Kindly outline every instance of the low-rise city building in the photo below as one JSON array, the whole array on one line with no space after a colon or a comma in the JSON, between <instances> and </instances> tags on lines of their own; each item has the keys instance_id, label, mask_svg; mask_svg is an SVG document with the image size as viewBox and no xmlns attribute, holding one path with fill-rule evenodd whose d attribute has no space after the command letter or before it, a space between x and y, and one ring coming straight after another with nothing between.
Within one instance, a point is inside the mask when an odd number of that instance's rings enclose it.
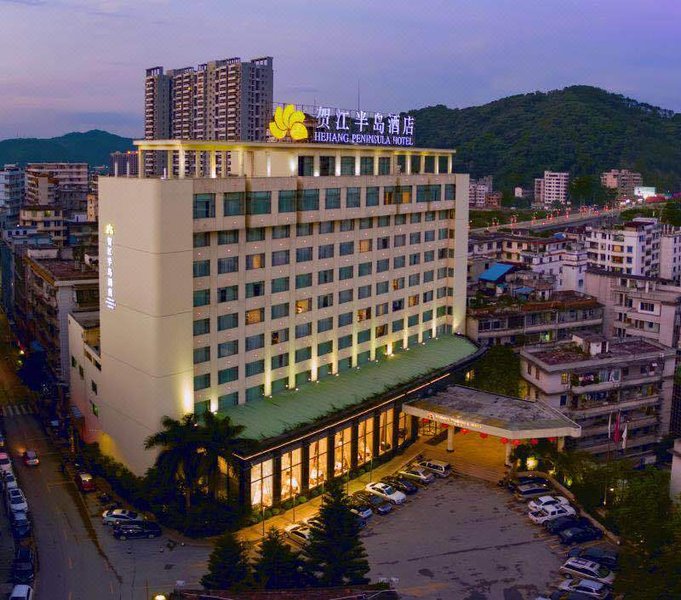
<instances>
[{"instance_id":1,"label":"low-rise city building","mask_svg":"<svg viewBox=\"0 0 681 600\"><path fill-rule=\"evenodd\" d=\"M616 169L611 169L610 171L604 172L600 176L601 185L606 188L616 190L617 198L635 199L635 188L642 185L642 177L641 173L624 169L620 170Z\"/></svg>"},{"instance_id":2,"label":"low-rise city building","mask_svg":"<svg viewBox=\"0 0 681 600\"><path fill-rule=\"evenodd\" d=\"M0 171L0 230L4 230L13 227L18 223L19 209L24 199L24 192L25 178L23 169L17 165L11 164L6 164Z\"/></svg>"},{"instance_id":3,"label":"low-rise city building","mask_svg":"<svg viewBox=\"0 0 681 600\"><path fill-rule=\"evenodd\" d=\"M534 181L534 203L548 208L559 204L564 205L568 198L569 176L569 172L561 172L545 171L543 178L536 178Z\"/></svg>"}]
</instances>

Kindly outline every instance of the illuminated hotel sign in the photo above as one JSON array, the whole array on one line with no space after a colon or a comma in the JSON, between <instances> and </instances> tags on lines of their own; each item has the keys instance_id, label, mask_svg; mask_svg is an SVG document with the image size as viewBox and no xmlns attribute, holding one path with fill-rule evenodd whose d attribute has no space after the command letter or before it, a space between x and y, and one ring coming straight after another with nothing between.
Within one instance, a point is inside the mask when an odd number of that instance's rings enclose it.
<instances>
[{"instance_id":1,"label":"illuminated hotel sign","mask_svg":"<svg viewBox=\"0 0 681 600\"><path fill-rule=\"evenodd\" d=\"M107 308L114 310L116 306L114 291L114 273L113 250L113 246L114 228L112 224L107 224L105 228L106 260L106 296L105 303Z\"/></svg>"}]
</instances>

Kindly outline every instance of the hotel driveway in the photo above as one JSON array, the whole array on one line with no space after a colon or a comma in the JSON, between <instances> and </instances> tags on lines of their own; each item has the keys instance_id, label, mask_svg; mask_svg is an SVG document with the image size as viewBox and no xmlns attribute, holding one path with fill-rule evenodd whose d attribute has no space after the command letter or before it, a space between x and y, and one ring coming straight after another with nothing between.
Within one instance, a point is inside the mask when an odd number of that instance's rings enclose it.
<instances>
[{"instance_id":1,"label":"hotel driveway","mask_svg":"<svg viewBox=\"0 0 681 600\"><path fill-rule=\"evenodd\" d=\"M396 588L404 599L511 600L534 599L556 581L564 552L544 530L532 524L525 515L526 509L506 491L492 483L456 476L435 483L428 489L422 490L406 504L387 517L374 517L374 522L363 537L371 566L371 578L399 578Z\"/></svg>"}]
</instances>

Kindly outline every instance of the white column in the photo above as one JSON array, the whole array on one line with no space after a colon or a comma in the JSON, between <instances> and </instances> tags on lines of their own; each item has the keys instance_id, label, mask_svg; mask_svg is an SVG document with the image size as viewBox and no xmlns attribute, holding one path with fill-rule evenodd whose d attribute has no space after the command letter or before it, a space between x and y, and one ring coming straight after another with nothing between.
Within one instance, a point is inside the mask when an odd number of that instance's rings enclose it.
<instances>
[{"instance_id":1,"label":"white column","mask_svg":"<svg viewBox=\"0 0 681 600\"><path fill-rule=\"evenodd\" d=\"M317 152L313 156L313 174L316 178L320 176L320 156Z\"/></svg>"},{"instance_id":2,"label":"white column","mask_svg":"<svg viewBox=\"0 0 681 600\"><path fill-rule=\"evenodd\" d=\"M341 173L341 152L337 151L335 155L335 175L340 177Z\"/></svg>"},{"instance_id":3,"label":"white column","mask_svg":"<svg viewBox=\"0 0 681 600\"><path fill-rule=\"evenodd\" d=\"M186 151L181 146L178 151L178 178L182 179L185 178L186 162Z\"/></svg>"},{"instance_id":4,"label":"white column","mask_svg":"<svg viewBox=\"0 0 681 600\"><path fill-rule=\"evenodd\" d=\"M360 174L360 155L358 151L355 156L355 176L359 176Z\"/></svg>"},{"instance_id":5,"label":"white column","mask_svg":"<svg viewBox=\"0 0 681 600\"><path fill-rule=\"evenodd\" d=\"M138 155L137 159L138 163L138 177L142 179L145 175L144 162L144 152L145 152L141 147L139 148L138 149Z\"/></svg>"},{"instance_id":6,"label":"white column","mask_svg":"<svg viewBox=\"0 0 681 600\"><path fill-rule=\"evenodd\" d=\"M379 174L379 162L380 154L376 151L374 158L374 165L373 172L374 176L378 176Z\"/></svg>"},{"instance_id":7,"label":"white column","mask_svg":"<svg viewBox=\"0 0 681 600\"><path fill-rule=\"evenodd\" d=\"M209 168L210 172L209 174L210 178L216 178L217 174L217 152L214 150L209 150L208 154L209 156L209 163L210 167Z\"/></svg>"},{"instance_id":8,"label":"white column","mask_svg":"<svg viewBox=\"0 0 681 600\"><path fill-rule=\"evenodd\" d=\"M447 171L448 173L452 173L452 164L453 160L452 158L452 154L448 154L447 157Z\"/></svg>"},{"instance_id":9,"label":"white column","mask_svg":"<svg viewBox=\"0 0 681 600\"><path fill-rule=\"evenodd\" d=\"M411 174L411 154L406 152L405 157L405 173L407 174Z\"/></svg>"},{"instance_id":10,"label":"white column","mask_svg":"<svg viewBox=\"0 0 681 600\"><path fill-rule=\"evenodd\" d=\"M439 155L438 155L434 157L434 172L435 174L439 174Z\"/></svg>"},{"instance_id":11,"label":"white column","mask_svg":"<svg viewBox=\"0 0 681 600\"><path fill-rule=\"evenodd\" d=\"M223 178L227 177L229 172L228 169L228 155L227 151L221 151L220 156L221 154L221 177Z\"/></svg>"},{"instance_id":12,"label":"white column","mask_svg":"<svg viewBox=\"0 0 681 600\"><path fill-rule=\"evenodd\" d=\"M201 176L201 168L202 152L198 151L194 152L195 163L194 168L194 174L195 178L200 178Z\"/></svg>"},{"instance_id":13,"label":"white column","mask_svg":"<svg viewBox=\"0 0 681 600\"><path fill-rule=\"evenodd\" d=\"M455 434L454 427L450 425L447 430L447 452L454 452L454 436Z\"/></svg>"},{"instance_id":14,"label":"white column","mask_svg":"<svg viewBox=\"0 0 681 600\"><path fill-rule=\"evenodd\" d=\"M174 172L173 166L174 168L173 162L174 154L173 150L170 149L166 151L166 176L168 179L172 179L174 175L173 170Z\"/></svg>"}]
</instances>

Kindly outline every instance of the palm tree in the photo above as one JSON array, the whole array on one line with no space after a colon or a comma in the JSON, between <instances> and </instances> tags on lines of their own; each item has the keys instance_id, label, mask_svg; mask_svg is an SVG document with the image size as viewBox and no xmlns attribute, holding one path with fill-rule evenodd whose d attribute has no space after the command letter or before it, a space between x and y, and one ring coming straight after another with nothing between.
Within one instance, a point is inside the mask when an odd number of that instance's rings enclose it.
<instances>
[{"instance_id":1,"label":"palm tree","mask_svg":"<svg viewBox=\"0 0 681 600\"><path fill-rule=\"evenodd\" d=\"M230 466L233 465L233 454L236 438L245 430L244 426L232 424L229 417L219 417L209 411L202 415L203 424L198 428L202 443L201 451L201 463L202 475L206 477L210 493L215 497L217 496L220 473L220 457Z\"/></svg>"},{"instance_id":2,"label":"palm tree","mask_svg":"<svg viewBox=\"0 0 681 600\"><path fill-rule=\"evenodd\" d=\"M204 445L200 429L196 417L193 413L188 413L179 421L166 416L161 420L162 430L148 437L145 441L145 449L162 448L156 460L156 466L160 475L167 481L175 481L180 482L184 493L186 511L191 507L191 494L196 490L200 472L202 458L200 452Z\"/></svg>"}]
</instances>

